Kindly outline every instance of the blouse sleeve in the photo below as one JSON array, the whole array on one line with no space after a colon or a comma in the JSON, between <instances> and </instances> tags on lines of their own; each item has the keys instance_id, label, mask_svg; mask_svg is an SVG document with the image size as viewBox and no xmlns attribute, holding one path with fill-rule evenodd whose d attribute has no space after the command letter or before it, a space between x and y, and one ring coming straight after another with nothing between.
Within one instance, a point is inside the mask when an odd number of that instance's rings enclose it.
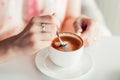
<instances>
[{"instance_id":1,"label":"blouse sleeve","mask_svg":"<svg viewBox=\"0 0 120 80\"><path fill-rule=\"evenodd\" d=\"M111 36L112 35L106 24L103 16L95 1L96 0L82 0L82 12L83 14L88 16L89 17L90 17L98 22L99 22L101 27L100 28L102 37L103 36Z\"/></svg>"},{"instance_id":2,"label":"blouse sleeve","mask_svg":"<svg viewBox=\"0 0 120 80\"><path fill-rule=\"evenodd\" d=\"M22 26L23 25L22 18L22 1L24 0L0 0L0 40L9 36L15 33L16 32L17 32L18 27Z\"/></svg>"}]
</instances>

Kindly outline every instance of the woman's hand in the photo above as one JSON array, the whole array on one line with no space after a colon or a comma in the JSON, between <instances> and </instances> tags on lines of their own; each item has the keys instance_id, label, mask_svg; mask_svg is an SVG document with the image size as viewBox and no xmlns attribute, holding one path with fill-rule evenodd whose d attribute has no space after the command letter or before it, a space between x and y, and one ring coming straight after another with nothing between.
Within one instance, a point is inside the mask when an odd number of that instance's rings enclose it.
<instances>
[{"instance_id":1,"label":"woman's hand","mask_svg":"<svg viewBox=\"0 0 120 80\"><path fill-rule=\"evenodd\" d=\"M40 16L32 18L31 20L25 28L21 33L15 36L8 38L4 40L0 41L0 54L10 53L9 52L9 51L15 53L13 52L18 53L22 51L22 53L28 53L26 52L34 53L43 48L48 46L49 45L50 45L52 39L55 35L57 29L57 25L59 28L60 24L59 21L57 19L54 15L42 15L44 16Z\"/></svg>"},{"instance_id":2,"label":"woman's hand","mask_svg":"<svg viewBox=\"0 0 120 80\"><path fill-rule=\"evenodd\" d=\"M99 29L100 31L99 27L100 27L96 21L92 20L92 19L85 16L84 15L81 19L79 18L75 21L74 26L75 30L78 34L79 35L83 38L84 44L85 46L89 46L95 42L96 40L100 38L100 33Z\"/></svg>"}]
</instances>

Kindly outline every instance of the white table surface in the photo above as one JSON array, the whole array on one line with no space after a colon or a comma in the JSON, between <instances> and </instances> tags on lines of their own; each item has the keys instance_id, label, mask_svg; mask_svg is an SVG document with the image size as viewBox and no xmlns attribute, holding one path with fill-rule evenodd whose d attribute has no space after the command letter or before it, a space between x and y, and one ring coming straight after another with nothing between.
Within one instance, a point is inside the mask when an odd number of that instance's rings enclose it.
<instances>
[{"instance_id":1,"label":"white table surface","mask_svg":"<svg viewBox=\"0 0 120 80\"><path fill-rule=\"evenodd\" d=\"M85 49L92 57L93 61L93 65L91 70L85 75L81 77L80 77L73 80L120 80L120 37L111 37L107 38L104 38L97 43L93 46L89 48ZM20 55L22 56L15 57L4 63L0 64L0 80L57 80L49 77L48 77L39 71L36 67L34 61L34 55Z\"/></svg>"}]
</instances>

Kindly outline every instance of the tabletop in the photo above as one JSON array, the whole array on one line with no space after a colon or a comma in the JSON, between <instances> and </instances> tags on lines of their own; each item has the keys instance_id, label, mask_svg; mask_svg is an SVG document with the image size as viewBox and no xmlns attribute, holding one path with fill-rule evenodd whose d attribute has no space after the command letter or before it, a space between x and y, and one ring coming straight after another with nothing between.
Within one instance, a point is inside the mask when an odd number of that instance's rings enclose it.
<instances>
[{"instance_id":1,"label":"tabletop","mask_svg":"<svg viewBox=\"0 0 120 80\"><path fill-rule=\"evenodd\" d=\"M85 48L85 51L90 55L91 55L93 61L93 65L91 70L86 74L82 76L71 80L120 80L120 38L119 36L113 37L105 37L103 38L95 44L95 45L88 48ZM36 65L35 64L35 55L20 55L18 56L13 58L8 61L1 64L0 65L0 80L56 80L58 79L54 79L45 75L37 69Z\"/></svg>"}]
</instances>

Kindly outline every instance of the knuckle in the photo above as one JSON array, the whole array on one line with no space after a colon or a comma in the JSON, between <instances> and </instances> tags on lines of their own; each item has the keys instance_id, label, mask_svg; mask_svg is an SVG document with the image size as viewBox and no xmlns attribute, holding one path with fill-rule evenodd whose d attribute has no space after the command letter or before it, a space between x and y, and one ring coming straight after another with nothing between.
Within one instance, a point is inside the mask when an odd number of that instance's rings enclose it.
<instances>
[{"instance_id":1,"label":"knuckle","mask_svg":"<svg viewBox=\"0 0 120 80\"><path fill-rule=\"evenodd\" d=\"M33 23L41 22L40 21L41 18L39 17L33 17L32 20Z\"/></svg>"},{"instance_id":2,"label":"knuckle","mask_svg":"<svg viewBox=\"0 0 120 80\"><path fill-rule=\"evenodd\" d=\"M41 19L47 19L52 20L53 17L50 15L44 15L39 17L41 17Z\"/></svg>"}]
</instances>

